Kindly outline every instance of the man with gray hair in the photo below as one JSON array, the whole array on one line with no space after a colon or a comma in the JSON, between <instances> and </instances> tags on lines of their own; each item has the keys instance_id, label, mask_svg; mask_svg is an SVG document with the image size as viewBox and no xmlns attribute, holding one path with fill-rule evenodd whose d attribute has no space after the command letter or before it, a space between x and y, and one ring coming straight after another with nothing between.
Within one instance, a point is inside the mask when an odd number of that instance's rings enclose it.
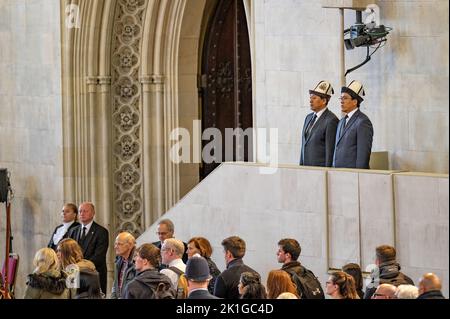
<instances>
[{"instance_id":1,"label":"man with gray hair","mask_svg":"<svg viewBox=\"0 0 450 319\"><path fill-rule=\"evenodd\" d=\"M123 297L123 289L127 283L134 279L136 273L134 259L134 254L136 246L136 242L134 236L128 232L124 231L124 232L119 233L115 240L114 247L116 255L115 267L114 280L111 295L111 299L118 299Z\"/></svg>"},{"instance_id":2,"label":"man with gray hair","mask_svg":"<svg viewBox=\"0 0 450 319\"><path fill-rule=\"evenodd\" d=\"M151 243L154 245L158 248L160 249L162 248L162 244L166 239L170 238L174 238L174 233L175 229L174 224L170 219L163 219L158 222L157 230L156 234L158 235L159 241ZM184 246L184 252L182 258L183 262L186 263L188 259L187 250L187 244L183 242L182 242ZM162 268L164 268L164 261L162 264Z\"/></svg>"},{"instance_id":3,"label":"man with gray hair","mask_svg":"<svg viewBox=\"0 0 450 319\"><path fill-rule=\"evenodd\" d=\"M166 269L162 269L160 272L170 278L173 285L174 289L177 289L179 276L185 272L186 268L185 264L181 258L184 252L184 247L183 242L177 239L173 238L168 238L164 240L162 245L161 252L162 263L168 266Z\"/></svg>"},{"instance_id":4,"label":"man with gray hair","mask_svg":"<svg viewBox=\"0 0 450 319\"><path fill-rule=\"evenodd\" d=\"M396 298L399 299L417 299L419 292L418 288L413 285L400 285L397 287Z\"/></svg>"}]
</instances>

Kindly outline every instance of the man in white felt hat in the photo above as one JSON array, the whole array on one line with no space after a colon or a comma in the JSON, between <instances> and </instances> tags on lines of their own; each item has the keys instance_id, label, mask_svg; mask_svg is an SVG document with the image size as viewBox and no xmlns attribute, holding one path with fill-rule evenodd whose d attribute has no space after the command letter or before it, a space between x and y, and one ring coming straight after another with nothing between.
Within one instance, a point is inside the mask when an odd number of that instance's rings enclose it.
<instances>
[{"instance_id":1,"label":"man in white felt hat","mask_svg":"<svg viewBox=\"0 0 450 319\"><path fill-rule=\"evenodd\" d=\"M362 84L357 81L352 81L349 85L341 89L341 111L347 115L339 121L337 132L333 163L333 167L342 168L352 168L369 169L369 164L373 139L373 127L369 118L363 113L359 109L365 94Z\"/></svg>"},{"instance_id":2,"label":"man in white felt hat","mask_svg":"<svg viewBox=\"0 0 450 319\"><path fill-rule=\"evenodd\" d=\"M335 145L336 130L339 121L335 114L330 111L327 106L332 94L335 93L330 83L326 81L320 81L313 90L309 90L310 96L310 107L313 112L307 115L303 126L302 137L302 143L300 159L300 165L330 167L332 166L333 157Z\"/></svg>"}]
</instances>

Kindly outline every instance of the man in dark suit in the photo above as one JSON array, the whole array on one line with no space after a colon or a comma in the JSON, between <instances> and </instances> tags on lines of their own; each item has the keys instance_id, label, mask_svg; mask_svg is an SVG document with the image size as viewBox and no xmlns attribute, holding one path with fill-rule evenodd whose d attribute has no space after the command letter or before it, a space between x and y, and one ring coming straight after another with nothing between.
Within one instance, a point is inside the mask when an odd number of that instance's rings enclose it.
<instances>
[{"instance_id":1,"label":"man in dark suit","mask_svg":"<svg viewBox=\"0 0 450 319\"><path fill-rule=\"evenodd\" d=\"M62 220L62 224L56 227L53 233L47 246L49 248L51 248L56 251L57 246L59 242L63 239L68 237L69 232L74 228L80 225L77 221L78 210L76 205L72 203L66 203L63 207L61 214Z\"/></svg>"},{"instance_id":2,"label":"man in dark suit","mask_svg":"<svg viewBox=\"0 0 450 319\"><path fill-rule=\"evenodd\" d=\"M342 87L341 92L341 106L342 112L346 113L345 117L341 119L338 125L333 163L333 167L340 168L352 168L369 169L369 164L373 139L373 127L369 118L363 113L359 109L361 103L365 94L362 84L356 81L352 81L347 87Z\"/></svg>"},{"instance_id":3,"label":"man in dark suit","mask_svg":"<svg viewBox=\"0 0 450 319\"><path fill-rule=\"evenodd\" d=\"M157 228L157 232L156 232L159 238L159 241L151 243L154 245L159 249L163 248L162 247L162 242L163 244L164 240L170 238L174 238L174 225L172 221L168 219L163 219L159 221ZM184 252L182 257L182 261L186 264L188 260L187 249L187 245L184 241L183 243L184 247ZM166 266L162 264L160 268L164 268Z\"/></svg>"},{"instance_id":4,"label":"man in dark suit","mask_svg":"<svg viewBox=\"0 0 450 319\"><path fill-rule=\"evenodd\" d=\"M310 95L310 107L313 112L306 116L302 133L302 144L300 160L300 165L330 167L332 166L335 143L336 131L339 120L327 107L329 101L334 91L330 83L321 80L314 89L309 91Z\"/></svg>"},{"instance_id":5,"label":"man in dark suit","mask_svg":"<svg viewBox=\"0 0 450 319\"><path fill-rule=\"evenodd\" d=\"M77 241L80 245L83 252L84 258L93 262L100 276L100 281L102 292L106 294L107 284L107 276L106 255L109 243L109 234L107 229L94 222L95 208L93 204L89 202L85 202L80 205L79 210L79 217L81 224L70 231L70 232L68 237Z\"/></svg>"},{"instance_id":6,"label":"man in dark suit","mask_svg":"<svg viewBox=\"0 0 450 319\"><path fill-rule=\"evenodd\" d=\"M188 299L220 299L208 292L208 287L209 282L212 278L209 268L208 263L205 258L198 255L190 258L187 263L186 268L185 276L188 282Z\"/></svg>"}]
</instances>

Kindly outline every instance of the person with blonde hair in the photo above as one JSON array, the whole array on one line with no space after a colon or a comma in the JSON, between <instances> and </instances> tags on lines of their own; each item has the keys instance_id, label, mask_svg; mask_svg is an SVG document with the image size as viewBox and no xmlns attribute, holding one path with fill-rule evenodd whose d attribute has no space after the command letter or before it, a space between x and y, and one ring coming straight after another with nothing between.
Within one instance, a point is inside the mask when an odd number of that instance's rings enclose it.
<instances>
[{"instance_id":1,"label":"person with blonde hair","mask_svg":"<svg viewBox=\"0 0 450 319\"><path fill-rule=\"evenodd\" d=\"M43 248L38 250L34 257L33 264L35 267L33 273L28 275L27 278L26 289L24 297L26 299L68 299L70 296L69 290L66 286L66 276L60 269L58 258L54 250L50 248Z\"/></svg>"},{"instance_id":2,"label":"person with blonde hair","mask_svg":"<svg viewBox=\"0 0 450 319\"><path fill-rule=\"evenodd\" d=\"M282 270L271 270L268 275L267 281L268 299L274 299L278 298L281 294L286 292L291 293L295 295L298 300L299 298L296 285L292 281L290 275L286 271Z\"/></svg>"},{"instance_id":3,"label":"person with blonde hair","mask_svg":"<svg viewBox=\"0 0 450 319\"><path fill-rule=\"evenodd\" d=\"M189 259L190 259L197 254L204 258L207 261L211 276L212 276L208 284L208 290L212 295L214 292L214 288L216 279L221 273L214 261L211 259L212 251L212 247L210 243L207 238L201 237L193 237L188 241L187 248L187 254Z\"/></svg>"},{"instance_id":4,"label":"person with blonde hair","mask_svg":"<svg viewBox=\"0 0 450 319\"><path fill-rule=\"evenodd\" d=\"M293 293L287 292L283 292L285 293L281 293L276 299L299 299L297 295Z\"/></svg>"},{"instance_id":5,"label":"person with blonde hair","mask_svg":"<svg viewBox=\"0 0 450 319\"><path fill-rule=\"evenodd\" d=\"M75 276L75 278L79 274L78 281L71 291L71 297L77 299L100 299L104 296L100 287L100 279L99 274L96 270L94 263L83 258L82 248L80 246L74 239L66 238L59 243L57 247L57 255L60 262L61 269L70 276Z\"/></svg>"},{"instance_id":6,"label":"person with blonde hair","mask_svg":"<svg viewBox=\"0 0 450 319\"><path fill-rule=\"evenodd\" d=\"M354 278L350 275L342 271L336 271L330 275L328 280L326 283L326 293L334 299L360 299L356 291L355 282Z\"/></svg>"}]
</instances>

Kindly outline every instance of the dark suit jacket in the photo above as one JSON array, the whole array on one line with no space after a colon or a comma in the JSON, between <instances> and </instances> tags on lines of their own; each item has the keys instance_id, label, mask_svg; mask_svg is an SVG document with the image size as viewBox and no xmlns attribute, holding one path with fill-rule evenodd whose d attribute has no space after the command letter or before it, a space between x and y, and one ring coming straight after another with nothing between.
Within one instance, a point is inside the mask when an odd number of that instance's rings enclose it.
<instances>
[{"instance_id":1,"label":"dark suit jacket","mask_svg":"<svg viewBox=\"0 0 450 319\"><path fill-rule=\"evenodd\" d=\"M328 109L327 108L317 120L307 138L305 137L306 130L312 120L315 113L309 113L305 119L302 134L302 144L300 160L300 165L313 166L332 167L337 126L339 121L335 114Z\"/></svg>"},{"instance_id":2,"label":"dark suit jacket","mask_svg":"<svg viewBox=\"0 0 450 319\"><path fill-rule=\"evenodd\" d=\"M81 241L82 229L82 225L77 226L70 231L68 237L69 237L77 241L80 245L82 249L83 253L85 259L92 261L95 265L96 269L99 273L102 291L106 293L106 278L107 273L106 258L106 254L108 249L109 243L109 234L107 229L94 222L93 223L84 241Z\"/></svg>"},{"instance_id":3,"label":"dark suit jacket","mask_svg":"<svg viewBox=\"0 0 450 319\"><path fill-rule=\"evenodd\" d=\"M190 292L187 299L221 299L217 297L211 294L210 294L208 290L196 290L191 293Z\"/></svg>"},{"instance_id":4,"label":"dark suit jacket","mask_svg":"<svg viewBox=\"0 0 450 319\"><path fill-rule=\"evenodd\" d=\"M345 123L345 118L341 119L338 125L336 136L336 140L333 164L333 167L340 168L352 168L369 169L369 164L373 139L373 128L370 119L363 113L359 110L357 110L350 119L341 136L340 133Z\"/></svg>"},{"instance_id":5,"label":"dark suit jacket","mask_svg":"<svg viewBox=\"0 0 450 319\"><path fill-rule=\"evenodd\" d=\"M52 234L50 238L50 240L47 246L49 248L53 248L51 249L56 250L57 246L57 243L56 246L53 242L53 237L59 228L63 226L63 224L57 226ZM75 221L76 222L72 223L65 234L64 235L61 240L67 238L70 231L74 228L80 225L81 224Z\"/></svg>"}]
</instances>

